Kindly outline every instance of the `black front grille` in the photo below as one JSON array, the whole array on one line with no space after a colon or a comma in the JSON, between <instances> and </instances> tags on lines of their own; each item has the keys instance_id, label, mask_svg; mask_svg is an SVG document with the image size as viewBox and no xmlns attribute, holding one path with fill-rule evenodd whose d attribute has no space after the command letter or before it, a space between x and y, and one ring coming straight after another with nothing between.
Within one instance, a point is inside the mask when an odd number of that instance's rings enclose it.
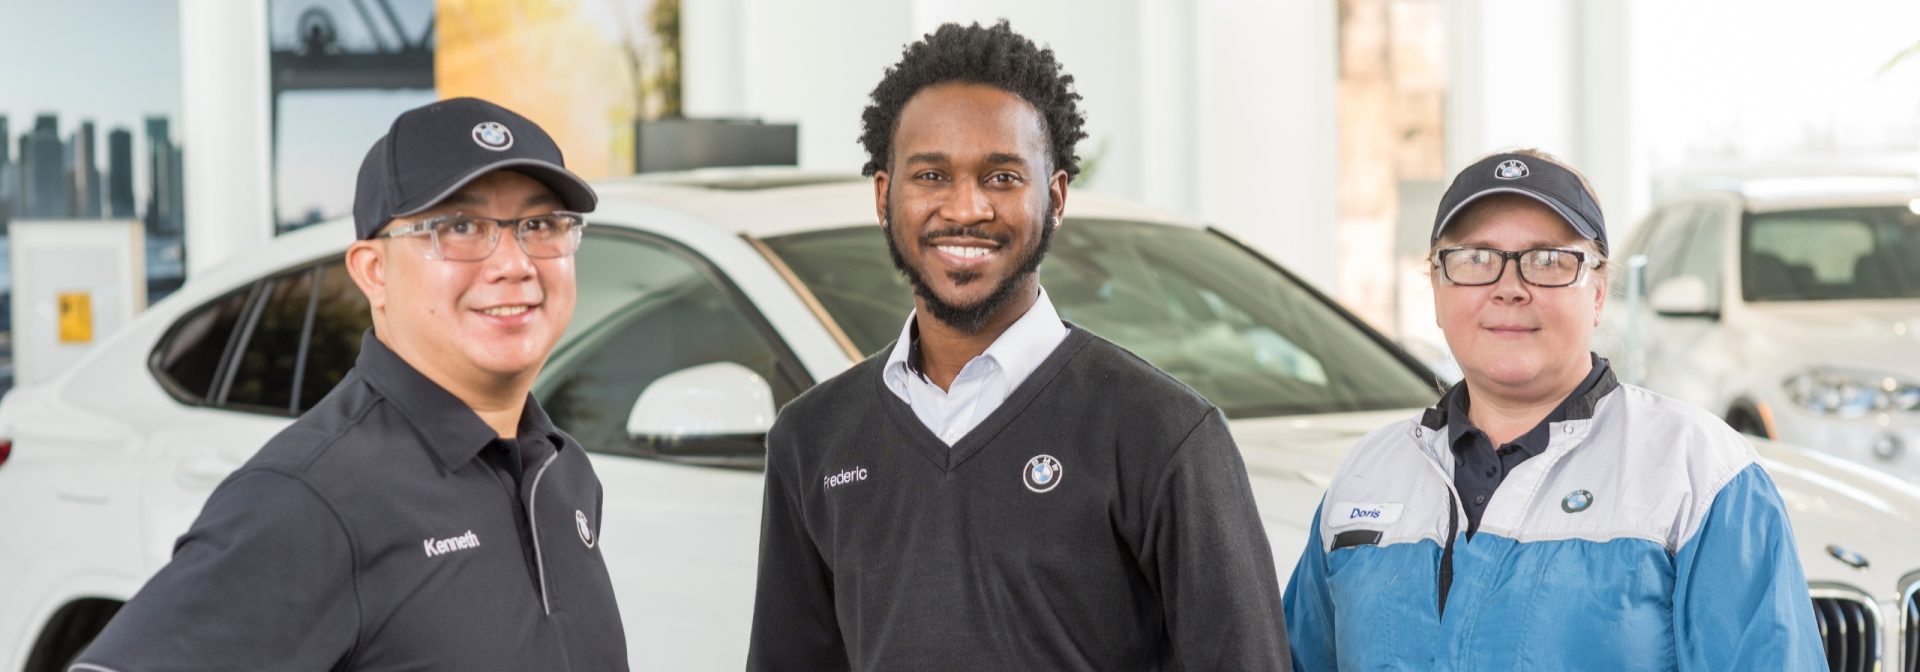
<instances>
[{"instance_id":1,"label":"black front grille","mask_svg":"<svg viewBox=\"0 0 1920 672\"><path fill-rule=\"evenodd\" d=\"M1880 647L1878 639L1880 625L1874 610L1864 597L1841 596L1824 594L1813 598L1813 606L1825 648L1829 669L1833 672L1870 672L1877 670Z\"/></svg>"},{"instance_id":2,"label":"black front grille","mask_svg":"<svg viewBox=\"0 0 1920 672\"><path fill-rule=\"evenodd\" d=\"M1903 623L1902 629L1904 644L1901 650L1904 659L1900 668L1901 672L1920 672L1920 583L1907 589L1902 599Z\"/></svg>"}]
</instances>

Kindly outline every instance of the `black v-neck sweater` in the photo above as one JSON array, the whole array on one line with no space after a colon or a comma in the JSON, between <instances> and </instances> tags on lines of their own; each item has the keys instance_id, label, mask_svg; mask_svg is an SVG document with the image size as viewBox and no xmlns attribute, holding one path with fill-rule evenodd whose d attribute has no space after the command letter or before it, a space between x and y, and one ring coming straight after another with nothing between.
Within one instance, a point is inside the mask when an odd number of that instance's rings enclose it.
<instances>
[{"instance_id":1,"label":"black v-neck sweater","mask_svg":"<svg viewBox=\"0 0 1920 672\"><path fill-rule=\"evenodd\" d=\"M990 417L949 448L881 380L886 350L800 396L782 412L770 435L756 604L749 670L1285 670L1289 664L1276 574L1244 466L1221 413L1201 396L1120 347L1075 328Z\"/></svg>"}]
</instances>

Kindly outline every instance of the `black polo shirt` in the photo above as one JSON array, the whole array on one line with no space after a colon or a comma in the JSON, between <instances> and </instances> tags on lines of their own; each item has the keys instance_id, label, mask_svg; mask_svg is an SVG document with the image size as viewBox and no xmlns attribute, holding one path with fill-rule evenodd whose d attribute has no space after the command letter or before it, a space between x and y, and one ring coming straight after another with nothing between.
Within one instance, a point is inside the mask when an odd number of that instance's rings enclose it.
<instances>
[{"instance_id":1,"label":"black polo shirt","mask_svg":"<svg viewBox=\"0 0 1920 672\"><path fill-rule=\"evenodd\" d=\"M1473 425L1468 414L1470 406L1467 389L1464 382L1455 385L1442 403L1447 412L1449 443L1455 456L1454 482L1468 519L1467 531L1470 537L1475 531L1489 502L1506 475L1526 460L1543 453L1549 444L1551 423L1567 420L1576 406L1585 403L1585 417L1591 417L1591 400L1583 402L1607 375L1610 363L1605 359L1591 353L1592 369L1586 378L1539 423L1513 441L1494 448L1488 435Z\"/></svg>"},{"instance_id":2,"label":"black polo shirt","mask_svg":"<svg viewBox=\"0 0 1920 672\"><path fill-rule=\"evenodd\" d=\"M504 441L467 406L395 355L368 331L355 367L329 395L271 441L213 492L191 529L177 541L172 560L124 607L74 665L77 670L626 670L624 633L599 545L602 489L579 443L557 429L530 395L515 440Z\"/></svg>"}]
</instances>

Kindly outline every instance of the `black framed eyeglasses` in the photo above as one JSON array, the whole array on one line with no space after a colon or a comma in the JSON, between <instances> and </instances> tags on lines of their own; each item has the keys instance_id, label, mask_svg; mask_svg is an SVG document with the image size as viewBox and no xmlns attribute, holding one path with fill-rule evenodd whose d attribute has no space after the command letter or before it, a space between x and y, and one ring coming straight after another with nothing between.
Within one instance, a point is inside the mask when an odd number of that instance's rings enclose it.
<instances>
[{"instance_id":1,"label":"black framed eyeglasses","mask_svg":"<svg viewBox=\"0 0 1920 672\"><path fill-rule=\"evenodd\" d=\"M1598 257L1590 258L1587 252L1576 248L1536 248L1518 251L1508 251L1483 247L1451 247L1436 251L1432 264L1441 270L1443 279L1451 284L1466 286L1482 286L1494 284L1502 278L1508 261L1514 261L1523 281L1534 286L1550 288L1570 286L1581 282L1590 269L1598 268L1602 262Z\"/></svg>"},{"instance_id":2,"label":"black framed eyeglasses","mask_svg":"<svg viewBox=\"0 0 1920 672\"><path fill-rule=\"evenodd\" d=\"M518 244L527 256L533 258L557 258L571 255L579 248L586 222L580 212L556 211L551 213L515 219L496 219L457 213L436 217L389 231L381 237L428 235L432 243L430 258L452 261L477 261L489 257L497 247L503 231L511 229Z\"/></svg>"}]
</instances>

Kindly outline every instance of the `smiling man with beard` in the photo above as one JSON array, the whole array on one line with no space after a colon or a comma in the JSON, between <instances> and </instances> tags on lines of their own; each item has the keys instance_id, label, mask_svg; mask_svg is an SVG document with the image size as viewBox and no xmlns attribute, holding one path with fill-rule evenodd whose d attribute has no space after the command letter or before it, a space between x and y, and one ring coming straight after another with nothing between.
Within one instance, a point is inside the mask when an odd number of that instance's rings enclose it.
<instances>
[{"instance_id":1,"label":"smiling man with beard","mask_svg":"<svg viewBox=\"0 0 1920 672\"><path fill-rule=\"evenodd\" d=\"M1038 669L1057 670L1288 669L1277 577L1242 461L1221 412L1196 393L1127 351L1062 320L1040 285L1037 272L1064 209L1083 121L1071 83L1052 55L1002 23L992 27L945 25L908 49L877 87L862 119L877 211L894 263L914 286L916 307L893 346L792 401L770 432L757 598L749 670Z\"/></svg>"}]
</instances>

